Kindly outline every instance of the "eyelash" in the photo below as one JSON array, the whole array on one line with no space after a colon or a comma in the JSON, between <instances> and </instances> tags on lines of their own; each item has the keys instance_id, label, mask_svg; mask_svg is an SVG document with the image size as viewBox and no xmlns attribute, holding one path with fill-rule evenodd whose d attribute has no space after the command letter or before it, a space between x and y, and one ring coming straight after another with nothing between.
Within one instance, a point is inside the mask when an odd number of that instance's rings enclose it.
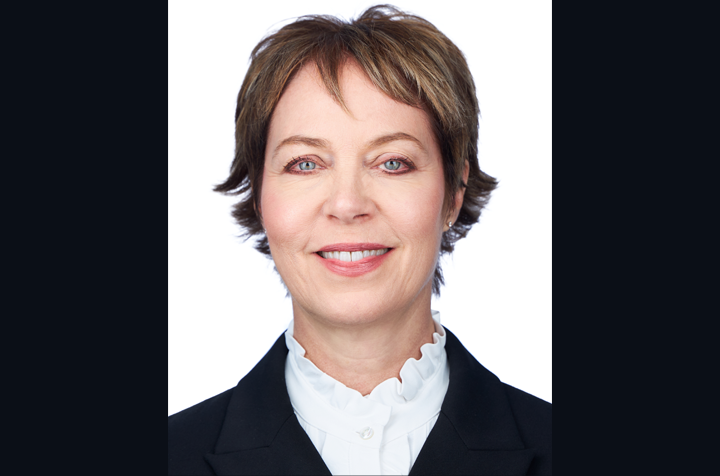
<instances>
[{"instance_id":1,"label":"eyelash","mask_svg":"<svg viewBox=\"0 0 720 476\"><path fill-rule=\"evenodd\" d=\"M406 169L399 169L399 171L390 171L386 169L381 169L385 173L392 175L399 175L404 174L413 170L416 168L410 159L400 156L394 156L382 162L381 166L390 161L395 161L399 162L404 165L405 165Z\"/></svg>"},{"instance_id":2,"label":"eyelash","mask_svg":"<svg viewBox=\"0 0 720 476\"><path fill-rule=\"evenodd\" d=\"M314 161L305 156L300 156L292 159L284 168L285 172L303 175L307 174L309 172L302 172L297 170L293 170L293 167L299 163L304 162L312 162L318 164Z\"/></svg>"},{"instance_id":3,"label":"eyelash","mask_svg":"<svg viewBox=\"0 0 720 476\"><path fill-rule=\"evenodd\" d=\"M315 160L313 160L307 156L300 156L292 159L284 168L285 172L300 175L306 175L314 173L316 170L306 171L295 170L294 167L298 164L304 162L310 162L315 163L318 167L322 166ZM385 169L380 169L385 173L391 175L399 175L404 174L413 170L416 168L410 159L400 156L394 156L382 162L380 165L384 165L387 161L397 161L403 164L406 168L399 171L392 171Z\"/></svg>"}]
</instances>

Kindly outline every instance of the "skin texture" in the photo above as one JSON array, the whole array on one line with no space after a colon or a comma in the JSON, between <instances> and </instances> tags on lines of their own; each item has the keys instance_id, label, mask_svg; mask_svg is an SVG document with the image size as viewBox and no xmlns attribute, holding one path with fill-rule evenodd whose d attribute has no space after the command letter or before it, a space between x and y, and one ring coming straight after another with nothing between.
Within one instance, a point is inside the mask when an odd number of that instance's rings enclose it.
<instances>
[{"instance_id":1,"label":"skin texture","mask_svg":"<svg viewBox=\"0 0 720 476\"><path fill-rule=\"evenodd\" d=\"M379 91L352 61L341 70L340 87L350 115L328 94L313 64L304 67L289 84L274 111L269 127L260 210L275 265L292 295L295 339L307 350L306 357L325 373L366 396L382 381L399 375L400 368L409 357L420 358L420 346L431 341L434 330L430 310L433 273L439 253L441 235L450 220L454 221L462 201L462 190L455 196L455 205L448 215L443 213L444 183L441 154L425 111L395 101ZM354 277L332 271L315 252L336 243L376 243L392 249L377 267ZM401 161L400 169L391 170L398 163L389 160ZM379 143L376 139L390 136L389 140Z\"/></svg>"}]
</instances>

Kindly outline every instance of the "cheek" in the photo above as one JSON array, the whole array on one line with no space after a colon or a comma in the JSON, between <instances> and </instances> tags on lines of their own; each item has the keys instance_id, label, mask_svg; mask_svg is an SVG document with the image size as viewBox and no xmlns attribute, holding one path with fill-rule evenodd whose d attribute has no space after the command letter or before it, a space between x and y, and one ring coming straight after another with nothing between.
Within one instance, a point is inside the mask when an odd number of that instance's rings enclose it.
<instances>
[{"instance_id":1,"label":"cheek","mask_svg":"<svg viewBox=\"0 0 720 476\"><path fill-rule=\"evenodd\" d=\"M444 184L442 178L424 182L422 185L405 192L395 200L386 202L385 207L388 212L388 216L398 231L406 237L416 248L428 248L432 254L438 249L442 233L442 214L444 195Z\"/></svg>"},{"instance_id":2,"label":"cheek","mask_svg":"<svg viewBox=\"0 0 720 476\"><path fill-rule=\"evenodd\" d=\"M274 259L280 253L289 252L299 247L306 240L305 236L311 228L310 223L311 219L307 201L295 197L286 190L282 189L273 178L265 174L263 180L263 188L260 202L264 225Z\"/></svg>"}]
</instances>

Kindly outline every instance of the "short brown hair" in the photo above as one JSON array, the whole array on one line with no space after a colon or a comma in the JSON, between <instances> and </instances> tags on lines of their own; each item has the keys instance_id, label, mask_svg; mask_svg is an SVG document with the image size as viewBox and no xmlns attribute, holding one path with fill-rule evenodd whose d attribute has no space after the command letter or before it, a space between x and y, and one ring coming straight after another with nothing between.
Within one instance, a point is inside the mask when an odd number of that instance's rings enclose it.
<instances>
[{"instance_id":1,"label":"short brown hair","mask_svg":"<svg viewBox=\"0 0 720 476\"><path fill-rule=\"evenodd\" d=\"M373 84L390 97L405 104L423 109L428 115L442 154L445 185L445 211L453 209L453 197L460 187L465 187L463 204L456 221L448 231L443 234L440 254L452 252L457 241L466 236L479 217L497 183L496 179L480 171L477 155L479 109L472 77L462 52L430 22L389 5L379 5L369 8L356 19L348 22L326 15L303 16L261 40L251 53L251 62L238 96L236 114L236 147L229 178L213 190L230 195L246 195L234 206L232 215L244 230L243 237L260 236L255 248L267 255L271 254L258 211L260 202L267 133L272 114L286 86L303 66L314 62L330 95L347 110L340 91L338 76L346 61L353 60L363 69ZM437 296L444 281L439 261L434 274L433 291ZM465 160L470 164L467 183L462 182Z\"/></svg>"}]
</instances>

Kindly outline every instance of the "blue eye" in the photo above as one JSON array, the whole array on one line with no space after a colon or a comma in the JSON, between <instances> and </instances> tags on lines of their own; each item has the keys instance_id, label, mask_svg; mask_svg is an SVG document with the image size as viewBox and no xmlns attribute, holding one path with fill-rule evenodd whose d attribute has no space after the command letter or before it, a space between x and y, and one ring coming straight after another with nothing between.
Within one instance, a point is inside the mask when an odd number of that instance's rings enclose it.
<instances>
[{"instance_id":1,"label":"blue eye","mask_svg":"<svg viewBox=\"0 0 720 476\"><path fill-rule=\"evenodd\" d=\"M299 169L302 170L307 171L315 169L316 165L314 162L309 161L299 162Z\"/></svg>"},{"instance_id":2,"label":"blue eye","mask_svg":"<svg viewBox=\"0 0 720 476\"><path fill-rule=\"evenodd\" d=\"M396 160L389 160L384 163L385 167L389 170L395 170L399 169L402 164L400 161Z\"/></svg>"}]
</instances>

